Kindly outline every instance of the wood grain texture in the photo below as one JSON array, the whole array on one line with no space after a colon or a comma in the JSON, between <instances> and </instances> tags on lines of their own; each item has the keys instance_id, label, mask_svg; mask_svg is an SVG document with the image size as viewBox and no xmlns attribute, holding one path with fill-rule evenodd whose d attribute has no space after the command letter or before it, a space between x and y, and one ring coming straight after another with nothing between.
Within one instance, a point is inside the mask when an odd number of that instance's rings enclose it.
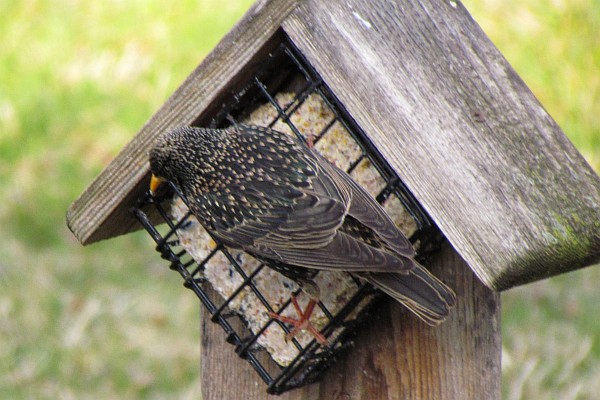
<instances>
[{"instance_id":1,"label":"wood grain texture","mask_svg":"<svg viewBox=\"0 0 600 400\"><path fill-rule=\"evenodd\" d=\"M149 171L147 158L150 148L159 135L177 126L190 125L201 115L219 104L218 99L226 93L246 75L248 70L252 70L252 64L261 60L271 44L279 42L274 38L282 20L287 16L298 2L294 0L263 0L255 3L240 21L222 40L217 46L125 147L69 208L67 212L67 225L82 244L87 244L142 228L128 211L141 194L148 189Z\"/></svg>"},{"instance_id":2,"label":"wood grain texture","mask_svg":"<svg viewBox=\"0 0 600 400\"><path fill-rule=\"evenodd\" d=\"M345 1L305 1L283 24L284 30L359 124L482 281L492 288L500 290L591 264L600 260L600 180L460 3L434 0L375 0L371 1L349 0Z\"/></svg>"},{"instance_id":3,"label":"wood grain texture","mask_svg":"<svg viewBox=\"0 0 600 400\"><path fill-rule=\"evenodd\" d=\"M225 343L223 331L203 313L201 347L201 373L203 400L232 399L333 400L367 399L372 400L428 399L461 400L500 399L501 359L500 314L500 295L484 286L455 251L448 245L431 261L431 270L457 292L458 302L449 319L438 327L432 328L419 321L398 303L391 301L382 307L379 314L358 335L355 346L328 371L321 382L277 396L266 395L266 386L248 364L238 358L231 345Z\"/></svg>"}]
</instances>

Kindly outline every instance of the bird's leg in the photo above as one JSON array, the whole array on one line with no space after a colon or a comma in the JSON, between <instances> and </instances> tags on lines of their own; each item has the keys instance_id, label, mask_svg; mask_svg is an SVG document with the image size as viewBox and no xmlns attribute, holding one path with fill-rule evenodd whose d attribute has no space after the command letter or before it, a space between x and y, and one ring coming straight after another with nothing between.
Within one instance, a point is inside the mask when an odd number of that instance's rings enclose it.
<instances>
[{"instance_id":1,"label":"bird's leg","mask_svg":"<svg viewBox=\"0 0 600 400\"><path fill-rule=\"evenodd\" d=\"M311 297L304 311L300 307L295 296L292 293L291 298L292 304L299 318L297 319L284 316L271 312L268 313L270 317L293 326L295 327L286 335L286 341L290 340L303 330L306 330L310 332L320 344L327 345L328 343L326 339L310 322L311 315L318 301Z\"/></svg>"},{"instance_id":2,"label":"bird's leg","mask_svg":"<svg viewBox=\"0 0 600 400\"><path fill-rule=\"evenodd\" d=\"M306 136L306 144L309 149L313 149L314 147L314 145L315 135L311 133Z\"/></svg>"}]
</instances>

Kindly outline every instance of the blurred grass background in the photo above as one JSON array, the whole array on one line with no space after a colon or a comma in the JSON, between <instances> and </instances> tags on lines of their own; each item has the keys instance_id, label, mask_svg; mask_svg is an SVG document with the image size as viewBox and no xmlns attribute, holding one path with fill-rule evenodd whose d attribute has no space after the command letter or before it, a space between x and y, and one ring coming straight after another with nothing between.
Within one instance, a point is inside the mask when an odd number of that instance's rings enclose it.
<instances>
[{"instance_id":1,"label":"blurred grass background","mask_svg":"<svg viewBox=\"0 0 600 400\"><path fill-rule=\"evenodd\" d=\"M199 398L198 302L154 252L150 239L141 232L82 248L65 227L64 216L68 206L252 4L252 0L220 1L214 0L184 1L171 4L157 1L80 2L61 0L0 1L0 240L0 399ZM466 0L465 5L591 164L600 173L600 0L504 0ZM503 398L508 399L599 399L600 387L600 289L600 268L593 267L503 293Z\"/></svg>"}]
</instances>

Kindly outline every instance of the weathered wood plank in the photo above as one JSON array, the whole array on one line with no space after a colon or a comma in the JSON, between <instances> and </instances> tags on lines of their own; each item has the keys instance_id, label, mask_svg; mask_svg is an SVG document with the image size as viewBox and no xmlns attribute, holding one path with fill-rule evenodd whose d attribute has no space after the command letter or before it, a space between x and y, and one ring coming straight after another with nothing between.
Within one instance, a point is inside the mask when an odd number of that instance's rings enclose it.
<instances>
[{"instance_id":1,"label":"weathered wood plank","mask_svg":"<svg viewBox=\"0 0 600 400\"><path fill-rule=\"evenodd\" d=\"M248 364L238 358L231 345L225 343L223 331L203 311L201 346L201 364L202 393L204 400L244 398L248 400L269 399L298 400L364 399L375 400L399 399L489 400L500 399L501 360L500 311L500 295L485 287L450 246L446 246L430 263L434 273L456 290L458 298L457 307L446 322L435 328L425 325L399 304L391 301L380 309L380 314L369 323L358 336L355 346L328 371L321 382L277 396L266 395L266 386Z\"/></svg>"},{"instance_id":2,"label":"weathered wood plank","mask_svg":"<svg viewBox=\"0 0 600 400\"><path fill-rule=\"evenodd\" d=\"M591 264L600 259L600 180L459 2L430 0L372 1L349 0L341 2L306 1L283 24L284 30L321 76L433 218L453 245L488 286L499 290Z\"/></svg>"},{"instance_id":3,"label":"weathered wood plank","mask_svg":"<svg viewBox=\"0 0 600 400\"><path fill-rule=\"evenodd\" d=\"M130 215L129 210L136 200L148 188L149 173L147 162L147 154L154 140L162 133L177 126L188 125L195 121L202 113L216 104L221 104L217 100L243 77L248 66L257 60L267 51L282 21L296 5L297 0L272 0L256 2L242 19L222 40L200 65L182 84L169 99L143 127L139 132L69 208L67 214L67 225L82 244L87 244L100 240L129 232L140 227L136 220Z\"/></svg>"}]
</instances>

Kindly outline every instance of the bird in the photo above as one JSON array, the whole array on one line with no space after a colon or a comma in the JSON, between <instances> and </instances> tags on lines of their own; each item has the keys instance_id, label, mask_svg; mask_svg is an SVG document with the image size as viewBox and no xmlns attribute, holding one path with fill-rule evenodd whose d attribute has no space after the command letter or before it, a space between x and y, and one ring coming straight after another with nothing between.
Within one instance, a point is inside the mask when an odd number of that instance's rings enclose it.
<instances>
[{"instance_id":1,"label":"bird","mask_svg":"<svg viewBox=\"0 0 600 400\"><path fill-rule=\"evenodd\" d=\"M295 327L285 338L290 339L300 331L309 330L320 344L327 344L327 339L309 323L310 316L319 298L319 289L312 279L319 270L345 271L381 290L405 306L428 325L436 326L448 316L456 301L456 293L415 260L415 249L379 203L344 171L338 168L296 137L266 127L236 124L222 129L181 126L161 135L149 152L149 163L151 174L150 193L156 193L162 182L169 181L180 190L194 216L225 246L243 250L297 283L311 300L303 311L293 296L292 302L299 319L268 313L272 317Z\"/></svg>"}]
</instances>

